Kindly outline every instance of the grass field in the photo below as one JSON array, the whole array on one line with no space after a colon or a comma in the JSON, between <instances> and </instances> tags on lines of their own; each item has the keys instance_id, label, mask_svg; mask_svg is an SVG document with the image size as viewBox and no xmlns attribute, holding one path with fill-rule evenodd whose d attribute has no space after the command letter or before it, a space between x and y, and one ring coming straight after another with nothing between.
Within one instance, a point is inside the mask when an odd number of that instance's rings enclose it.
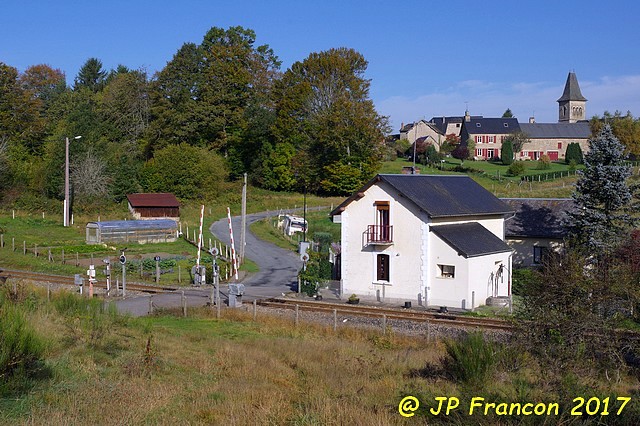
<instances>
[{"instance_id":1,"label":"grass field","mask_svg":"<svg viewBox=\"0 0 640 426\"><path fill-rule=\"evenodd\" d=\"M473 346L490 350L490 357L480 363L464 357L455 361L447 355L443 341L427 341L424 334L410 337L377 330L365 331L340 324L337 333L327 326L303 322L296 328L291 317L271 317L259 312L256 322L248 312L225 309L218 321L210 309L190 310L187 319L163 311L152 317L136 319L117 316L84 299L64 293L54 293L49 303L43 290L19 284L17 296L8 297L7 288L0 288L0 310L18 309L46 348L36 374L22 379L12 376L0 391L0 424L58 425L89 424L347 425L461 424L574 424L577 419L569 414L575 397L611 397L610 417L589 416L586 420L592 424L634 424L639 414L637 397L618 415L613 415L619 407L616 396L634 396L637 380L624 374L614 382L604 381L604 373L589 373L581 366L579 376L568 371L561 377L546 375L531 357L498 344L478 342ZM557 402L561 409L559 416L502 416L478 413L468 416L470 398L480 396L492 402ZM427 409L437 407L436 396L456 396L462 404L448 416L433 416ZM414 395L422 404L412 420L399 416L399 402L407 395ZM474 376L459 377L453 373L458 362L468 362L467 371Z\"/></svg>"}]
</instances>

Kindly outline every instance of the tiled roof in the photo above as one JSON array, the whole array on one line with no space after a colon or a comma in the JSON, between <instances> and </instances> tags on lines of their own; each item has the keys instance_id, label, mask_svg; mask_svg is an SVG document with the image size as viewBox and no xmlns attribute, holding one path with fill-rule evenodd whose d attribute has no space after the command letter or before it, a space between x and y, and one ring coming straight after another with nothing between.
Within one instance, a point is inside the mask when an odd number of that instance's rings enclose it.
<instances>
[{"instance_id":1,"label":"tiled roof","mask_svg":"<svg viewBox=\"0 0 640 426\"><path fill-rule=\"evenodd\" d=\"M587 139L591 137L591 131L588 122L564 123L520 123L520 130L530 138L535 139Z\"/></svg>"},{"instance_id":2,"label":"tiled roof","mask_svg":"<svg viewBox=\"0 0 640 426\"><path fill-rule=\"evenodd\" d=\"M429 229L460 254L466 258L513 251L503 240L502 240L479 223L477 222L464 223L448 225L432 226Z\"/></svg>"},{"instance_id":3,"label":"tiled roof","mask_svg":"<svg viewBox=\"0 0 640 426\"><path fill-rule=\"evenodd\" d=\"M127 198L132 207L179 207L180 203L172 193L136 193L134 194L128 194Z\"/></svg>"},{"instance_id":4,"label":"tiled roof","mask_svg":"<svg viewBox=\"0 0 640 426\"><path fill-rule=\"evenodd\" d=\"M567 213L576 209L573 199L543 199L503 198L502 201L511 207L515 212L515 216L507 219L505 222L505 237L513 237L546 238L563 239L567 234L567 230L564 224Z\"/></svg>"},{"instance_id":5,"label":"tiled roof","mask_svg":"<svg viewBox=\"0 0 640 426\"><path fill-rule=\"evenodd\" d=\"M382 174L375 177L360 190L346 200L329 214L333 215L340 214L348 204L359 198L358 195L377 182L385 182L400 193L404 197L411 201L433 218L443 217L464 216L501 215L513 212L510 208L491 193L467 176L447 175L400 175Z\"/></svg>"}]
</instances>

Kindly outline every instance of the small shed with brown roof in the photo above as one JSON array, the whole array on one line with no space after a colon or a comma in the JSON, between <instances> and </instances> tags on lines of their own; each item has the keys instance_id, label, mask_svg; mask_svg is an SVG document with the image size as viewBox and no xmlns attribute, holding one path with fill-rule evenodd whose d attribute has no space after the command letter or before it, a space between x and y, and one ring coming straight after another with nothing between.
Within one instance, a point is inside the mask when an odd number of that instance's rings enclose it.
<instances>
[{"instance_id":1,"label":"small shed with brown roof","mask_svg":"<svg viewBox=\"0 0 640 426\"><path fill-rule=\"evenodd\" d=\"M127 195L129 210L135 219L148 219L169 218L178 220L180 216L179 209L181 205L173 193L136 193Z\"/></svg>"}]
</instances>

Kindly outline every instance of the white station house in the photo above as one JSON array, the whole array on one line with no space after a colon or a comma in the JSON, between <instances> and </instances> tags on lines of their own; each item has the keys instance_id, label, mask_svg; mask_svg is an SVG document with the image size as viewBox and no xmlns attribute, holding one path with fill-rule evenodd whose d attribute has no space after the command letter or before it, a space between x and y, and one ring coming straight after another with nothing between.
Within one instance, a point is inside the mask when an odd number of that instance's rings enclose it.
<instances>
[{"instance_id":1,"label":"white station house","mask_svg":"<svg viewBox=\"0 0 640 426\"><path fill-rule=\"evenodd\" d=\"M512 250L504 241L505 217L512 216L512 209L467 176L419 175L383 175L375 177L330 213L334 222L341 222L341 293L344 297L354 294L364 299L392 302L412 301L424 306L442 306L465 309L470 309L486 304L489 298L510 296Z\"/></svg>"}]
</instances>

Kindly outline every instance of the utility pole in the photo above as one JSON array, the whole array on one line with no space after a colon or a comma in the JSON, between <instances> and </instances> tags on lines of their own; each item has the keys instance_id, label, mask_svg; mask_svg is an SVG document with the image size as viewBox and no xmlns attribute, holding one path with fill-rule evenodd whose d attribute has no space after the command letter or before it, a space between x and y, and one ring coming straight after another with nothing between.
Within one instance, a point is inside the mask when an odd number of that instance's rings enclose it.
<instances>
[{"instance_id":1,"label":"utility pole","mask_svg":"<svg viewBox=\"0 0 640 426\"><path fill-rule=\"evenodd\" d=\"M303 204L303 242L306 242L307 227L306 214L306 201L307 189L306 182L304 187Z\"/></svg>"},{"instance_id":2,"label":"utility pole","mask_svg":"<svg viewBox=\"0 0 640 426\"><path fill-rule=\"evenodd\" d=\"M244 180L242 192L242 198L241 221L241 230L240 253L240 263L243 264L245 255L246 235L246 213L247 191L247 173L244 173Z\"/></svg>"},{"instance_id":3,"label":"utility pole","mask_svg":"<svg viewBox=\"0 0 640 426\"><path fill-rule=\"evenodd\" d=\"M65 139L65 198L64 203L63 222L63 226L68 227L70 219L70 207L69 184L69 144L70 142L68 136ZM83 137L81 136L77 136L72 139L78 140Z\"/></svg>"}]
</instances>

